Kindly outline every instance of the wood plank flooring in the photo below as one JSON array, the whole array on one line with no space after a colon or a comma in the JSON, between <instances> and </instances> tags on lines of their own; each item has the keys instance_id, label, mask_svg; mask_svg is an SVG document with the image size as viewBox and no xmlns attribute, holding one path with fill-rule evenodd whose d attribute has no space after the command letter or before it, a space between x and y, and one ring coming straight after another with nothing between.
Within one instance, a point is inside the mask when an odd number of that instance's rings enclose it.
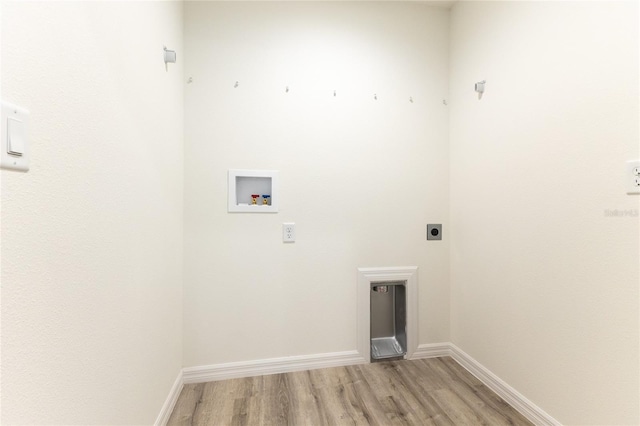
<instances>
[{"instance_id":1,"label":"wood plank flooring","mask_svg":"<svg viewBox=\"0 0 640 426\"><path fill-rule=\"evenodd\" d=\"M323 426L327 425L532 425L524 417L449 357L407 361L403 360L262 376L196 384L185 385L167 425L293 425Z\"/></svg>"}]
</instances>

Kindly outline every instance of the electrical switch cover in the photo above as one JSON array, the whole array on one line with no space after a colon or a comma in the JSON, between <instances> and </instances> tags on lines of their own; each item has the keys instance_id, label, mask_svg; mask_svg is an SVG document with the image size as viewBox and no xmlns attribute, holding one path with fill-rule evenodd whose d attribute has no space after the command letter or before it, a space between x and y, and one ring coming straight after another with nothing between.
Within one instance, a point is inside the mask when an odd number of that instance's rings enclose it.
<instances>
[{"instance_id":1,"label":"electrical switch cover","mask_svg":"<svg viewBox=\"0 0 640 426\"><path fill-rule=\"evenodd\" d=\"M18 156L22 156L24 152L24 123L20 120L18 120L12 117L9 117L7 123L7 138L8 136L7 149L8 153L14 155Z\"/></svg>"},{"instance_id":2,"label":"electrical switch cover","mask_svg":"<svg viewBox=\"0 0 640 426\"><path fill-rule=\"evenodd\" d=\"M25 172L29 170L29 157L28 134L29 112L25 109L9 103L1 102L0 145L0 168L5 169Z\"/></svg>"}]
</instances>

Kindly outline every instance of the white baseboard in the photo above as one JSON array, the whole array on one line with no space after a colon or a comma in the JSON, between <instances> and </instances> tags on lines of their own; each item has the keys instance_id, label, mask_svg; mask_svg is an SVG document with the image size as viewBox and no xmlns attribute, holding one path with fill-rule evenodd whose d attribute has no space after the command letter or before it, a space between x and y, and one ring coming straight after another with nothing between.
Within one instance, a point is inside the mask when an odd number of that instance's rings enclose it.
<instances>
[{"instance_id":1,"label":"white baseboard","mask_svg":"<svg viewBox=\"0 0 640 426\"><path fill-rule=\"evenodd\" d=\"M366 363L367 361L355 351L350 351L278 358L241 362L237 362L204 366L183 368L183 383L197 383L247 377L324 368Z\"/></svg>"},{"instance_id":2,"label":"white baseboard","mask_svg":"<svg viewBox=\"0 0 640 426\"><path fill-rule=\"evenodd\" d=\"M416 350L413 354L409 359L418 359L431 358L438 357L451 356L451 343L435 343L433 344L422 344L418 346Z\"/></svg>"},{"instance_id":3,"label":"white baseboard","mask_svg":"<svg viewBox=\"0 0 640 426\"><path fill-rule=\"evenodd\" d=\"M184 384L205 382L306 370L369 363L356 350L342 352L286 357L183 368L176 380L156 422L155 426L165 426L169 418ZM423 344L418 346L410 359L417 359L449 356L470 372L484 384L534 424L542 426L560 426L560 423L458 347L451 343Z\"/></svg>"},{"instance_id":4,"label":"white baseboard","mask_svg":"<svg viewBox=\"0 0 640 426\"><path fill-rule=\"evenodd\" d=\"M156 426L166 426L169 419L184 385L183 376L183 372L181 369L171 389L167 398L164 403L158 416L154 424Z\"/></svg>"},{"instance_id":5,"label":"white baseboard","mask_svg":"<svg viewBox=\"0 0 640 426\"><path fill-rule=\"evenodd\" d=\"M482 382L486 386L494 392L530 421L536 425L545 426L559 426L562 424L556 420L539 407L526 398L481 364L452 343L449 343L450 351L450 356L457 362Z\"/></svg>"}]
</instances>

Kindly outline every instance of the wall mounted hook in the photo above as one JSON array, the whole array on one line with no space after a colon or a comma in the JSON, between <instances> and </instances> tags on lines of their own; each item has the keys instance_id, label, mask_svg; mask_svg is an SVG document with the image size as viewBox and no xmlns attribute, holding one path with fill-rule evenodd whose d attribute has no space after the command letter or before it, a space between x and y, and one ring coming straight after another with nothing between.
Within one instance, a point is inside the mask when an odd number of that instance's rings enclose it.
<instances>
[{"instance_id":1,"label":"wall mounted hook","mask_svg":"<svg viewBox=\"0 0 640 426\"><path fill-rule=\"evenodd\" d=\"M234 85L234 88L237 88L239 86L239 82L237 80Z\"/></svg>"},{"instance_id":2,"label":"wall mounted hook","mask_svg":"<svg viewBox=\"0 0 640 426\"><path fill-rule=\"evenodd\" d=\"M485 80L475 83L475 90L478 94L478 99L481 99L485 90L485 86L486 80Z\"/></svg>"},{"instance_id":3,"label":"wall mounted hook","mask_svg":"<svg viewBox=\"0 0 640 426\"><path fill-rule=\"evenodd\" d=\"M175 63L176 61L176 52L172 50L168 50L166 46L163 46L164 54L164 60L165 64L171 63Z\"/></svg>"}]
</instances>

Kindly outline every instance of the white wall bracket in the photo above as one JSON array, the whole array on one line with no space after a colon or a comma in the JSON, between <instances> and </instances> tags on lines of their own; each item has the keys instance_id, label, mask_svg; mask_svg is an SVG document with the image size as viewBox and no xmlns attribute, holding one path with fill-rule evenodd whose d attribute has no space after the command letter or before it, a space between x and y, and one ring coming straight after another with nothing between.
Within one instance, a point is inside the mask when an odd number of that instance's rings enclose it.
<instances>
[{"instance_id":1,"label":"white wall bracket","mask_svg":"<svg viewBox=\"0 0 640 426\"><path fill-rule=\"evenodd\" d=\"M165 64L171 63L175 63L176 61L177 56L175 51L167 49L166 45L163 47L164 53L164 60Z\"/></svg>"},{"instance_id":2,"label":"white wall bracket","mask_svg":"<svg viewBox=\"0 0 640 426\"><path fill-rule=\"evenodd\" d=\"M486 80L485 80L475 83L475 92L479 93L478 94L478 99L481 99L485 90L485 88Z\"/></svg>"}]
</instances>

